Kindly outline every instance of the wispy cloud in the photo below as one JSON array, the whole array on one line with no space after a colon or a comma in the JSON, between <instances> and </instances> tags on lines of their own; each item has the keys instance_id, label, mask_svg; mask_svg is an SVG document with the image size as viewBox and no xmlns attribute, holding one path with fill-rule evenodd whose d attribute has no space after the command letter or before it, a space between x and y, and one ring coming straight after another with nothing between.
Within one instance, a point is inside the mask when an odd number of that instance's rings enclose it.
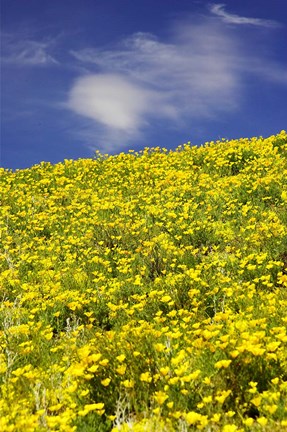
<instances>
[{"instance_id":1,"label":"wispy cloud","mask_svg":"<svg viewBox=\"0 0 287 432\"><path fill-rule=\"evenodd\" d=\"M42 66L56 64L59 62L48 52L51 47L52 43L53 42L49 41L41 42L29 39L24 39L22 40L14 35L5 33L1 35L2 37L2 52L1 59L3 63L16 65L19 66Z\"/></svg>"},{"instance_id":2,"label":"wispy cloud","mask_svg":"<svg viewBox=\"0 0 287 432\"><path fill-rule=\"evenodd\" d=\"M257 18L245 17L234 14L229 13L225 11L225 4L211 4L209 8L212 13L217 16L221 18L224 22L229 24L244 25L248 25L268 27L277 27L280 25L276 21L264 19Z\"/></svg>"},{"instance_id":3,"label":"wispy cloud","mask_svg":"<svg viewBox=\"0 0 287 432\"><path fill-rule=\"evenodd\" d=\"M107 136L104 141L111 141L109 133L112 133L113 141L117 130L118 141L122 141L138 135L144 127L157 119L168 120L170 124L181 126L185 122L191 119L214 116L221 111L225 112L236 108L238 101L237 92L239 83L236 70L232 66L236 60L236 54L232 43L219 28L208 24L193 25L186 34L178 29L176 40L166 43L159 41L155 36L145 33L138 33L123 41L112 50L85 49L71 54L90 69L90 73L77 79L71 89L68 100L68 107L77 113L90 118L102 125L106 126Z\"/></svg>"},{"instance_id":4,"label":"wispy cloud","mask_svg":"<svg viewBox=\"0 0 287 432\"><path fill-rule=\"evenodd\" d=\"M215 17L210 15L203 18L189 17L174 24L170 31L169 39L164 41L149 33L136 33L118 43L110 49L90 48L69 52L86 70L85 74L76 79L69 92L66 107L90 121L82 131L82 136L87 136L89 143L93 134L102 142L105 151L112 152L119 146L147 132L149 127L162 121L167 128L190 128L204 119L211 119L223 118L240 108L244 95L246 76L254 75L258 78L276 83L287 84L286 71L282 65L268 59L268 52L255 54L250 40L247 46L238 26L230 26L224 23L250 23L271 27L271 21L245 18L225 13L222 5L213 5L210 10Z\"/></svg>"}]
</instances>

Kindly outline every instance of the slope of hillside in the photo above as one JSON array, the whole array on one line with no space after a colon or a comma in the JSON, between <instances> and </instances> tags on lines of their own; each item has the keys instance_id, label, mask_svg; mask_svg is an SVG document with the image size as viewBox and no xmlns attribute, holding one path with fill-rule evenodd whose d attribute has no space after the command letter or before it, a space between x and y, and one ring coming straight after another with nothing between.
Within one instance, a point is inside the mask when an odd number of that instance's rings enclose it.
<instances>
[{"instance_id":1,"label":"slope of hillside","mask_svg":"<svg viewBox=\"0 0 287 432\"><path fill-rule=\"evenodd\" d=\"M276 136L209 143L199 148L185 145L174 151L156 148L109 157L98 154L95 159L68 160L56 165L45 163L15 172L1 169L0 186L1 199L0 314L0 431L81 431L85 432L128 431L282 431L287 425L287 136L283 130Z\"/></svg>"}]
</instances>

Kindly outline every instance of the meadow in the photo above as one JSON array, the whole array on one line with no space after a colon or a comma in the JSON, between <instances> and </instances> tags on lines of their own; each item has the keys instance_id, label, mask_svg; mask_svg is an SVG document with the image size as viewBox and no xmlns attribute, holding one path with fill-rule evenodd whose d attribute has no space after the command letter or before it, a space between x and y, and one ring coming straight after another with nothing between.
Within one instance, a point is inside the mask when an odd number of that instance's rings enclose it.
<instances>
[{"instance_id":1,"label":"meadow","mask_svg":"<svg viewBox=\"0 0 287 432\"><path fill-rule=\"evenodd\" d=\"M206 432L287 431L287 134L283 131L275 136L212 142L196 148L188 143L172 151L157 147L110 156L97 152L94 159L66 160L55 165L45 162L27 169L15 171L0 169L1 238L0 277L0 432L60 431L65 432L141 432L202 431Z\"/></svg>"}]
</instances>

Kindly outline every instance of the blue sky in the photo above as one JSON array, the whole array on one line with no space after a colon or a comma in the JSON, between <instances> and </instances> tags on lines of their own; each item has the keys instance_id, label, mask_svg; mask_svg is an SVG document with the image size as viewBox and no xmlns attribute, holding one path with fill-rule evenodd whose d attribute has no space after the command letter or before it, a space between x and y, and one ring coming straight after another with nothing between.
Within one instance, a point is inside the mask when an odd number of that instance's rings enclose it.
<instances>
[{"instance_id":1,"label":"blue sky","mask_svg":"<svg viewBox=\"0 0 287 432\"><path fill-rule=\"evenodd\" d=\"M215 139L273 135L287 127L287 4L285 0L232 0L221 3L196 0L80 0L2 0L1 48L1 165L6 168L26 168L43 161L58 162L65 159L93 157L95 150L110 154L156 146L174 148L188 141L196 145Z\"/></svg>"}]
</instances>

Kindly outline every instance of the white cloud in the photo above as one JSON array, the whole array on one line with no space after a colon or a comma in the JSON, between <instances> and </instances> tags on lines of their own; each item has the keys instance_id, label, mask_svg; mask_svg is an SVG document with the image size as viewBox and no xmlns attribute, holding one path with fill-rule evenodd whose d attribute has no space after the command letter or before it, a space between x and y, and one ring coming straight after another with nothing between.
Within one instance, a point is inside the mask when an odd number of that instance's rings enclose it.
<instances>
[{"instance_id":1,"label":"white cloud","mask_svg":"<svg viewBox=\"0 0 287 432\"><path fill-rule=\"evenodd\" d=\"M49 53L49 49L52 42L41 42L29 39L25 39L21 40L13 35L5 33L7 34L2 34L2 54L1 59L3 63L10 64L21 66L41 66L54 64L58 63L56 59L51 55Z\"/></svg>"},{"instance_id":2,"label":"white cloud","mask_svg":"<svg viewBox=\"0 0 287 432\"><path fill-rule=\"evenodd\" d=\"M93 136L100 136L102 141L108 142L109 148L112 144L113 149L127 141L140 137L141 131L144 127L148 127L149 123L148 119L151 117L163 116L175 120L177 115L173 106L169 105L164 94L156 90L151 90L147 88L140 82L135 83L123 74L115 73L84 75L76 80L70 92L66 107L78 114L94 121L100 126L96 129L95 127L84 127L82 131L78 132L79 136L89 142L93 141Z\"/></svg>"},{"instance_id":3,"label":"white cloud","mask_svg":"<svg viewBox=\"0 0 287 432\"><path fill-rule=\"evenodd\" d=\"M138 86L134 85L125 78L115 74L100 74L94 75L83 76L76 81L70 93L69 97L68 106L79 114L95 120L105 125L105 126L122 130L129 130L137 129L141 124L144 113L148 111L148 107L152 101L152 94L150 94Z\"/></svg>"},{"instance_id":4,"label":"white cloud","mask_svg":"<svg viewBox=\"0 0 287 432\"><path fill-rule=\"evenodd\" d=\"M234 14L229 13L225 11L225 4L214 4L210 5L210 11L214 14L218 16L225 22L230 24L245 25L250 25L268 27L276 27L280 24L272 20L263 19L257 18L252 18L244 17Z\"/></svg>"}]
</instances>

